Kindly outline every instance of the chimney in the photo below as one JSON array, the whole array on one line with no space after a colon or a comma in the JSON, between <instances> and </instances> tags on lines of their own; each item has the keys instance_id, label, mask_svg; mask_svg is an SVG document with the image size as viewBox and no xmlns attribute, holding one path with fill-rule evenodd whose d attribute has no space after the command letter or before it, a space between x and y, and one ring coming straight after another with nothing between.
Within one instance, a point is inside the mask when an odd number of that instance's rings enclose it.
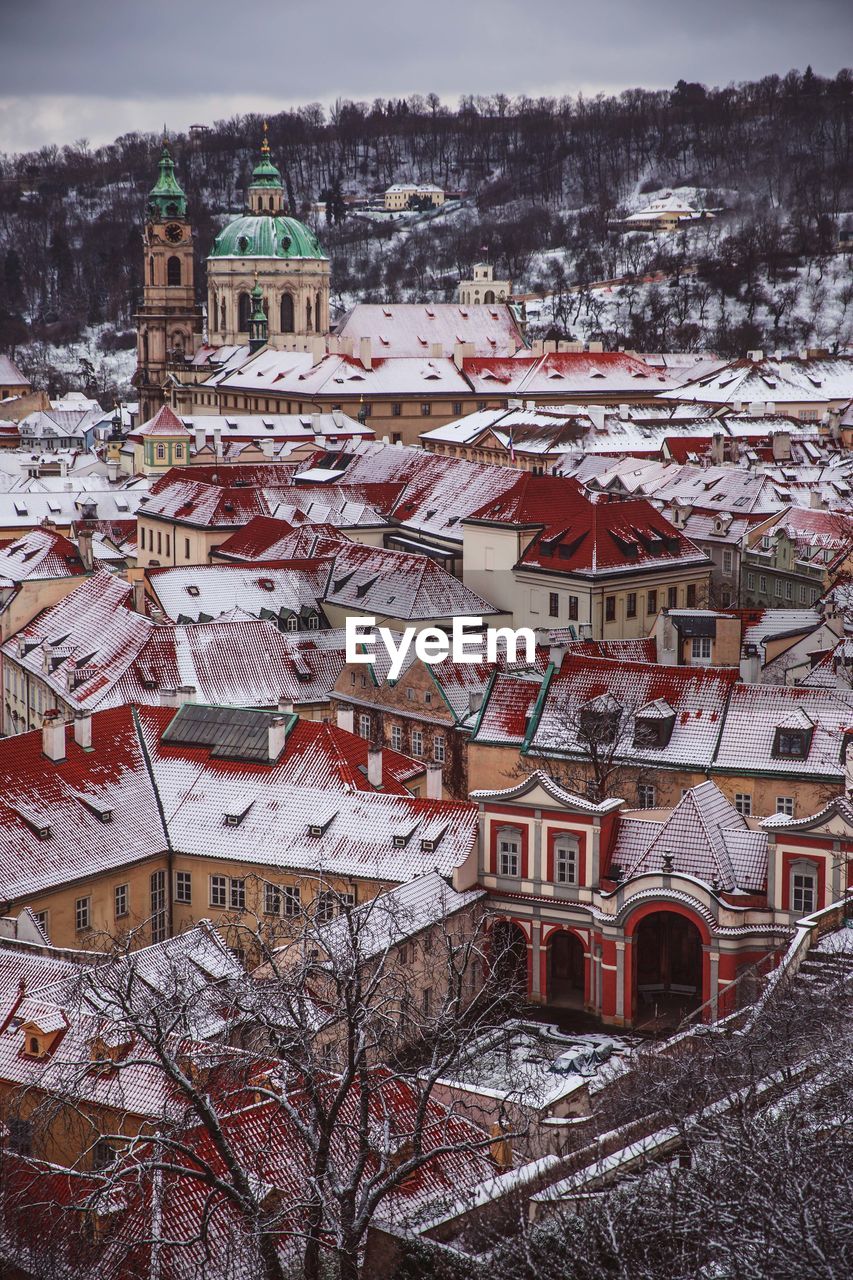
<instances>
[{"instance_id":1,"label":"chimney","mask_svg":"<svg viewBox=\"0 0 853 1280\"><path fill-rule=\"evenodd\" d=\"M159 699L160 706L177 708L187 703L194 703L196 699L196 686L186 685L175 688L164 688L160 690Z\"/></svg>"},{"instance_id":2,"label":"chimney","mask_svg":"<svg viewBox=\"0 0 853 1280\"><path fill-rule=\"evenodd\" d=\"M761 680L761 658L758 646L750 643L745 650L745 656L741 658L739 671L741 680L745 683L758 684Z\"/></svg>"},{"instance_id":3,"label":"chimney","mask_svg":"<svg viewBox=\"0 0 853 1280\"><path fill-rule=\"evenodd\" d=\"M213 428L212 432L213 438L214 453L217 460L221 455L221 446L222 428L218 426Z\"/></svg>"},{"instance_id":4,"label":"chimney","mask_svg":"<svg viewBox=\"0 0 853 1280\"><path fill-rule=\"evenodd\" d=\"M479 711L483 702L483 691L479 690L473 690L469 692L469 714L473 714Z\"/></svg>"},{"instance_id":5,"label":"chimney","mask_svg":"<svg viewBox=\"0 0 853 1280\"><path fill-rule=\"evenodd\" d=\"M619 405L618 410L620 420L625 421L629 419L630 415L630 406L624 403Z\"/></svg>"},{"instance_id":6,"label":"chimney","mask_svg":"<svg viewBox=\"0 0 853 1280\"><path fill-rule=\"evenodd\" d=\"M466 358L472 357L475 353L474 344L469 342L463 342L459 341L454 343L453 352L453 358L456 368L461 371Z\"/></svg>"},{"instance_id":7,"label":"chimney","mask_svg":"<svg viewBox=\"0 0 853 1280\"><path fill-rule=\"evenodd\" d=\"M321 440L323 436L322 427L322 415L319 413L311 413L311 428L315 438L320 438Z\"/></svg>"},{"instance_id":8,"label":"chimney","mask_svg":"<svg viewBox=\"0 0 853 1280\"><path fill-rule=\"evenodd\" d=\"M373 787L382 787L383 777L382 751L381 747L369 747L367 755L367 775L368 781Z\"/></svg>"},{"instance_id":9,"label":"chimney","mask_svg":"<svg viewBox=\"0 0 853 1280\"><path fill-rule=\"evenodd\" d=\"M111 460L107 462L107 477L109 484L117 483L119 476L119 462L116 460Z\"/></svg>"},{"instance_id":10,"label":"chimney","mask_svg":"<svg viewBox=\"0 0 853 1280\"><path fill-rule=\"evenodd\" d=\"M294 712L294 705L293 701L283 696L278 699L277 709L280 714L292 715Z\"/></svg>"},{"instance_id":11,"label":"chimney","mask_svg":"<svg viewBox=\"0 0 853 1280\"><path fill-rule=\"evenodd\" d=\"M350 733L354 733L354 709L350 707L339 706L337 710L337 727Z\"/></svg>"},{"instance_id":12,"label":"chimney","mask_svg":"<svg viewBox=\"0 0 853 1280\"><path fill-rule=\"evenodd\" d=\"M54 708L45 712L43 720L42 733L42 750L44 755L53 762L60 762L64 760L66 755L65 738L65 725L58 710Z\"/></svg>"},{"instance_id":13,"label":"chimney","mask_svg":"<svg viewBox=\"0 0 853 1280\"><path fill-rule=\"evenodd\" d=\"M279 757L284 749L287 733L288 717L281 715L276 715L269 721L268 736L268 760L273 764Z\"/></svg>"},{"instance_id":14,"label":"chimney","mask_svg":"<svg viewBox=\"0 0 853 1280\"><path fill-rule=\"evenodd\" d=\"M196 453L200 452L205 448L206 442L206 430L204 426L196 425L194 428L194 448Z\"/></svg>"},{"instance_id":15,"label":"chimney","mask_svg":"<svg viewBox=\"0 0 853 1280\"><path fill-rule=\"evenodd\" d=\"M359 358L363 368L368 370L372 369L372 359L371 340L369 336L364 336L360 338L359 347Z\"/></svg>"},{"instance_id":16,"label":"chimney","mask_svg":"<svg viewBox=\"0 0 853 1280\"><path fill-rule=\"evenodd\" d=\"M430 344L430 357L434 359L443 357L444 353L442 342L434 342Z\"/></svg>"},{"instance_id":17,"label":"chimney","mask_svg":"<svg viewBox=\"0 0 853 1280\"><path fill-rule=\"evenodd\" d=\"M92 546L93 534L91 529L80 527L77 531L77 542L79 555L84 567L88 571L92 571L93 567L93 553Z\"/></svg>"},{"instance_id":18,"label":"chimney","mask_svg":"<svg viewBox=\"0 0 853 1280\"><path fill-rule=\"evenodd\" d=\"M433 800L441 800L443 789L443 770L440 765L428 764L426 770L426 798Z\"/></svg>"},{"instance_id":19,"label":"chimney","mask_svg":"<svg viewBox=\"0 0 853 1280\"><path fill-rule=\"evenodd\" d=\"M136 578L132 584L132 606L134 611L140 614L146 614L145 583L143 578Z\"/></svg>"},{"instance_id":20,"label":"chimney","mask_svg":"<svg viewBox=\"0 0 853 1280\"><path fill-rule=\"evenodd\" d=\"M559 671L562 665L563 660L568 650L566 644L553 642L549 646L549 651L548 655L549 661Z\"/></svg>"},{"instance_id":21,"label":"chimney","mask_svg":"<svg viewBox=\"0 0 853 1280\"><path fill-rule=\"evenodd\" d=\"M265 437L260 440L260 450L264 456L269 459L273 459L274 447L274 442L272 438Z\"/></svg>"},{"instance_id":22,"label":"chimney","mask_svg":"<svg viewBox=\"0 0 853 1280\"><path fill-rule=\"evenodd\" d=\"M86 712L75 715L73 728L75 741L78 746L87 751L92 749L92 718L91 713Z\"/></svg>"},{"instance_id":23,"label":"chimney","mask_svg":"<svg viewBox=\"0 0 853 1280\"><path fill-rule=\"evenodd\" d=\"M588 415L592 423L594 430L599 431L604 430L605 424L605 409L601 406L590 406L588 409Z\"/></svg>"},{"instance_id":24,"label":"chimney","mask_svg":"<svg viewBox=\"0 0 853 1280\"><path fill-rule=\"evenodd\" d=\"M791 457L791 436L790 431L778 431L773 433L771 438L772 450L772 456L775 461L788 461ZM810 496L815 492L812 489Z\"/></svg>"}]
</instances>

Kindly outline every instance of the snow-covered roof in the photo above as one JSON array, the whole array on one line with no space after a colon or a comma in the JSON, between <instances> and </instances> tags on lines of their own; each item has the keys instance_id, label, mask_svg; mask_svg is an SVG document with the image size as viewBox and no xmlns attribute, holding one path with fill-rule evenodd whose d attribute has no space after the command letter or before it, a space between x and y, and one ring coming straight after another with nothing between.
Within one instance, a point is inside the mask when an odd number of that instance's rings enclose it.
<instances>
[{"instance_id":1,"label":"snow-covered roof","mask_svg":"<svg viewBox=\"0 0 853 1280\"><path fill-rule=\"evenodd\" d=\"M757 403L777 406L786 404L839 402L845 404L853 398L853 356L838 356L820 357L768 357L735 360L717 371L687 383L678 389L662 392L664 398L691 400L712 404L748 405Z\"/></svg>"},{"instance_id":2,"label":"snow-covered roof","mask_svg":"<svg viewBox=\"0 0 853 1280\"><path fill-rule=\"evenodd\" d=\"M184 734L181 718L207 709L192 705L180 709L119 707L93 716L91 751L78 747L68 727L64 761L45 761L40 731L0 741L0 879L4 898L11 899L133 863L170 847L183 852L311 873L323 872L399 884L434 868L446 876L468 857L477 839L477 808L465 803L414 799L404 783L424 769L422 763L392 751L383 751L383 783L378 790L367 779L368 742L335 727L291 717L282 752L276 762L237 758L219 749L197 727ZM395 847L394 836L404 827L413 833L404 848ZM311 834L319 813L329 817L321 835ZM242 815L238 824L226 823L228 814ZM112 820L104 823L97 812L108 810Z\"/></svg>"},{"instance_id":3,"label":"snow-covered roof","mask_svg":"<svg viewBox=\"0 0 853 1280\"><path fill-rule=\"evenodd\" d=\"M358 303L348 314L336 332L341 340L355 340L357 356L360 340L369 338L373 356L412 357L431 356L433 344L440 344L442 356L451 357L458 343L472 344L475 356L510 356L524 347L524 341L511 308L504 303L462 305L458 303L392 303L380 304Z\"/></svg>"},{"instance_id":4,"label":"snow-covered roof","mask_svg":"<svg viewBox=\"0 0 853 1280\"><path fill-rule=\"evenodd\" d=\"M167 617L176 622L215 619L239 606L245 615L253 617L283 618L311 611L322 617L319 603L329 572L329 562L320 560L307 560L265 564L262 568L231 564L166 567L147 570L147 579L159 605Z\"/></svg>"},{"instance_id":5,"label":"snow-covered roof","mask_svg":"<svg viewBox=\"0 0 853 1280\"><path fill-rule=\"evenodd\" d=\"M31 386L30 382L8 355L0 353L0 384L7 386Z\"/></svg>"},{"instance_id":6,"label":"snow-covered roof","mask_svg":"<svg viewBox=\"0 0 853 1280\"><path fill-rule=\"evenodd\" d=\"M75 545L68 539L54 530L42 527L30 531L12 543L0 549L0 587L10 584L19 584L28 580L72 577L84 575L85 569Z\"/></svg>"}]
</instances>

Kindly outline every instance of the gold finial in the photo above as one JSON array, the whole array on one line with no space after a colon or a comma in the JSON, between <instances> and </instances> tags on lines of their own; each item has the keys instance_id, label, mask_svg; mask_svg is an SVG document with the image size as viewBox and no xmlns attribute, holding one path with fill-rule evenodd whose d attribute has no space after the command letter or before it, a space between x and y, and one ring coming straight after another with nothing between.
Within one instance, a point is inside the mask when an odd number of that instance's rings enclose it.
<instances>
[{"instance_id":1,"label":"gold finial","mask_svg":"<svg viewBox=\"0 0 853 1280\"><path fill-rule=\"evenodd\" d=\"M268 156L270 152L268 137L268 123L266 118L263 123L263 136L261 146L261 151L262 155Z\"/></svg>"}]
</instances>

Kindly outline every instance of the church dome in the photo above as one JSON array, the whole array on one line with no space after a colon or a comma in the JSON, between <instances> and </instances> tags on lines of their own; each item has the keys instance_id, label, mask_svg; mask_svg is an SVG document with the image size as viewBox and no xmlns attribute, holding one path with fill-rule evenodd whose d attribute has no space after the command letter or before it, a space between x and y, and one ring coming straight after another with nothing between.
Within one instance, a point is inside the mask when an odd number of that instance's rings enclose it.
<instances>
[{"instance_id":1,"label":"church dome","mask_svg":"<svg viewBox=\"0 0 853 1280\"><path fill-rule=\"evenodd\" d=\"M235 219L224 228L216 238L211 253L211 258L253 258L326 260L327 256L314 233L298 220L285 216L262 216L244 215Z\"/></svg>"}]
</instances>

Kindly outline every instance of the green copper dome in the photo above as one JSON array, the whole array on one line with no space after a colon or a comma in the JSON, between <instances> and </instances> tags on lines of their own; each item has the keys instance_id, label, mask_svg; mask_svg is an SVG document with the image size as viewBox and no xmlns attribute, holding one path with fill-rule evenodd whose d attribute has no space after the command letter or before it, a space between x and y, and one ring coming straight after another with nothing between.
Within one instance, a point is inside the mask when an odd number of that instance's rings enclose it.
<instances>
[{"instance_id":1,"label":"green copper dome","mask_svg":"<svg viewBox=\"0 0 853 1280\"><path fill-rule=\"evenodd\" d=\"M313 232L301 222L286 216L260 216L244 215L235 219L224 228L216 238L211 253L211 258L237 257L241 258L313 259L325 260L327 256Z\"/></svg>"},{"instance_id":2,"label":"green copper dome","mask_svg":"<svg viewBox=\"0 0 853 1280\"><path fill-rule=\"evenodd\" d=\"M175 176L174 164L165 142L161 152L158 178L149 195L148 208L151 215L163 218L185 218L187 213L187 201L186 196Z\"/></svg>"}]
</instances>

